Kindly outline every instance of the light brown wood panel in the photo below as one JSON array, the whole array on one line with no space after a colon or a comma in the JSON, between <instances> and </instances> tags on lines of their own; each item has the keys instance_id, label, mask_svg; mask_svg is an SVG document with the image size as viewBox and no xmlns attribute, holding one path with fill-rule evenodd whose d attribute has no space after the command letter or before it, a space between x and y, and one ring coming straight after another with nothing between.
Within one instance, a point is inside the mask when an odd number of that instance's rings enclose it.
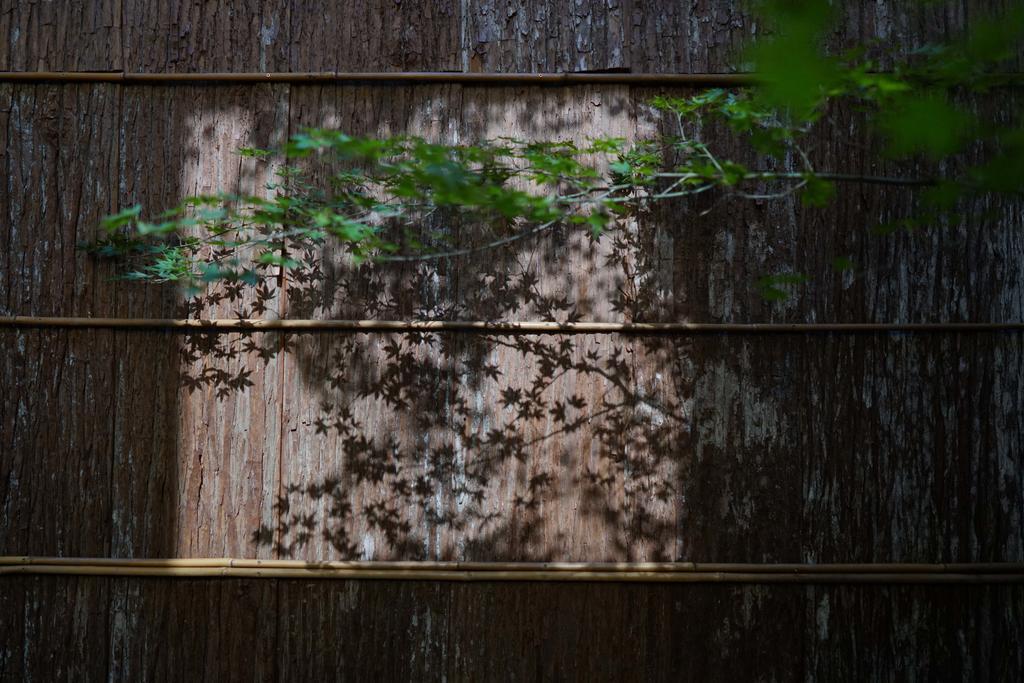
<instances>
[{"instance_id":1,"label":"light brown wood panel","mask_svg":"<svg viewBox=\"0 0 1024 683\"><path fill-rule=\"evenodd\" d=\"M177 556L264 556L255 540L256 530L271 521L281 462L280 355L269 358L265 348L275 348L276 344L256 336L231 335L218 337L213 358L202 349L202 370L185 379L179 391L178 425Z\"/></svg>"},{"instance_id":2,"label":"light brown wood panel","mask_svg":"<svg viewBox=\"0 0 1024 683\"><path fill-rule=\"evenodd\" d=\"M244 147L272 148L280 146L288 136L288 85L212 87L196 86L142 86L125 88L120 165L119 206L142 205L144 217L177 206L187 196L218 193L269 194L265 184L274 180L280 160L256 160L240 157L239 150ZM276 278L269 278L264 287L213 286L184 306L182 292L173 287L157 287L131 284L120 287L119 308L136 317L203 316L280 317Z\"/></svg>"},{"instance_id":3,"label":"light brown wood panel","mask_svg":"<svg viewBox=\"0 0 1024 683\"><path fill-rule=\"evenodd\" d=\"M297 342L296 348L317 361L285 407L293 428L285 432L286 474L283 479L288 505L280 519L281 551L296 558L390 558L620 560L671 559L675 554L672 519L642 520L658 496L672 496L673 484L650 478L656 474L673 474L674 462L662 460L655 473L638 466L654 444L674 452L676 432L659 424L673 408L668 388L635 376L631 361L635 344L607 338L493 337L449 334L441 335L323 336L314 343ZM624 486L642 487L645 497L625 502ZM264 536L272 542L272 528Z\"/></svg>"},{"instance_id":4,"label":"light brown wood panel","mask_svg":"<svg viewBox=\"0 0 1024 683\"><path fill-rule=\"evenodd\" d=\"M150 333L118 337L128 345L119 380L119 403L124 402L126 419L118 422L116 453L119 513L137 520L123 523L119 547L129 554L216 555L255 556L254 531L269 520L277 488L280 402L280 366L284 340L279 334L241 335ZM265 193L264 185L272 179L278 162L258 162L238 156L238 149L245 146L268 147L279 145L287 134L288 86L225 87L143 87L126 89L121 166L121 203L142 203L145 212L156 212L177 204L187 194L218 192ZM119 291L119 306L131 316L179 315L192 317L281 316L277 278L257 289L228 285L212 286L186 303L179 289L125 284ZM147 509L159 510L161 519L145 524Z\"/></svg>"},{"instance_id":5,"label":"light brown wood panel","mask_svg":"<svg viewBox=\"0 0 1024 683\"><path fill-rule=\"evenodd\" d=\"M589 409L599 415L634 411L634 406L603 406L601 397L610 392L633 392L630 378L603 376L620 370L632 345L573 339L464 337L459 335L399 336L296 335L287 376L285 452L297 454L286 461L287 508L278 529L264 529L264 537L286 554L385 557L587 557L587 551L606 559L630 556L627 528L635 511L624 509L621 489L623 445L593 445L624 427L609 420L599 436L579 425ZM353 267L327 253L315 278L288 285L289 315L518 319L616 319L610 295L623 278L601 265L624 257L611 244L593 245L584 235L559 233L519 248L456 260L392 268ZM548 89L532 94L523 89L296 88L293 110L301 124L328 125L360 133L393 134L408 131L435 139L473 141L507 134L535 140L545 130L562 139L632 132L627 90L620 88L585 90ZM559 529L537 511L546 504L565 511L585 509L571 529ZM671 556L664 542L651 556ZM450 117L458 110L465 120L456 127ZM407 512L399 501L416 501ZM557 370L567 377L545 377Z\"/></svg>"}]
</instances>

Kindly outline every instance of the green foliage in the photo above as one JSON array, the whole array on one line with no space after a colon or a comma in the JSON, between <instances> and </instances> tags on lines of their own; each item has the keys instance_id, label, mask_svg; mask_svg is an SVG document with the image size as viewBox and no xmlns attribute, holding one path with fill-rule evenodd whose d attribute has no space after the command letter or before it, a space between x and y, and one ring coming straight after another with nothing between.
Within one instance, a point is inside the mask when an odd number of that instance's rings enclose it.
<instances>
[{"instance_id":1,"label":"green foliage","mask_svg":"<svg viewBox=\"0 0 1024 683\"><path fill-rule=\"evenodd\" d=\"M923 153L935 159L940 159L958 151L969 134L973 121L971 116L953 106L943 94L931 92L901 94L893 98L889 107L879 115L878 125L886 136L888 143L887 153L896 158L918 153Z\"/></svg>"},{"instance_id":2,"label":"green foliage","mask_svg":"<svg viewBox=\"0 0 1024 683\"><path fill-rule=\"evenodd\" d=\"M832 265L835 270L839 272L844 272L852 270L854 267L854 263L851 257L844 256L833 258Z\"/></svg>"},{"instance_id":3,"label":"green foliage","mask_svg":"<svg viewBox=\"0 0 1024 683\"><path fill-rule=\"evenodd\" d=\"M1000 130L997 136L997 151L986 161L970 170L969 175L976 187L985 188L995 191L1007 193L1020 192L1024 179L1024 128Z\"/></svg>"},{"instance_id":4,"label":"green foliage","mask_svg":"<svg viewBox=\"0 0 1024 683\"><path fill-rule=\"evenodd\" d=\"M818 114L824 94L840 79L841 70L837 60L824 54L822 48L823 36L832 18L832 4L821 1L766 0L755 5L759 15L774 31L774 35L753 43L748 50L748 60L755 64L761 85L756 96L760 107L781 111L796 121L810 121Z\"/></svg>"},{"instance_id":5,"label":"green foliage","mask_svg":"<svg viewBox=\"0 0 1024 683\"><path fill-rule=\"evenodd\" d=\"M801 195L801 199L804 205L815 207L825 206L829 203L835 194L835 183L823 179L811 173L808 173L804 176L806 184Z\"/></svg>"},{"instance_id":6,"label":"green foliage","mask_svg":"<svg viewBox=\"0 0 1024 683\"><path fill-rule=\"evenodd\" d=\"M788 298L792 289L809 281L808 276L798 273L781 273L762 277L757 282L757 287L760 294L763 298L769 301L778 301Z\"/></svg>"},{"instance_id":7,"label":"green foliage","mask_svg":"<svg viewBox=\"0 0 1024 683\"><path fill-rule=\"evenodd\" d=\"M192 288L216 280L253 283L281 269L308 267L307 257L328 241L346 249L356 261L419 260L494 248L558 225L578 226L597 238L626 218L663 201L682 201L706 193L735 200L770 200L798 194L805 207L821 207L834 200L838 183L868 180L839 167L824 171L812 167L806 141L813 132L819 134L836 102L865 113L868 124L883 137L887 156L913 160L925 170L970 146L985 151L981 161L952 177L889 178L886 182L926 187L921 194L923 213L878 228L878 233L913 229L932 220L970 192L1024 192L1024 130L1015 115L994 123L956 104L963 93L987 90L1006 83L999 64L1013 54L1024 30L1024 9L998 19L972 21L972 32L946 45L922 47L887 73L856 54L825 55L822 42L833 16L829 2L770 0L757 5L771 33L746 52L758 72L759 86L744 90L710 89L687 97L659 96L651 104L675 123L673 133L632 143L611 136L582 143L501 138L470 145L448 145L408 136L381 138L352 136L337 130L312 129L300 132L279 149L241 148L240 155L257 163L280 163L276 178L260 197L220 193L190 197L159 215L144 219L138 205L103 219L100 237L88 246L98 254L126 259L128 279L180 282ZM806 277L785 272L760 279L756 287L768 300L783 298ZM725 156L708 142L707 131L725 128L747 153ZM453 226L472 226L476 232L471 246L450 244ZM853 265L843 256L834 263L837 271L849 270Z\"/></svg>"}]
</instances>

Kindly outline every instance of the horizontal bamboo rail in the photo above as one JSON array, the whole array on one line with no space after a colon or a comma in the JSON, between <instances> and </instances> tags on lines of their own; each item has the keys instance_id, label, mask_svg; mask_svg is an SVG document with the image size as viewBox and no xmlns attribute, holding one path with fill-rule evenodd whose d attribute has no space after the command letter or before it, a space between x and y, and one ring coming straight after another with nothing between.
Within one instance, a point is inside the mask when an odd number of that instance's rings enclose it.
<instances>
[{"instance_id":1,"label":"horizontal bamboo rail","mask_svg":"<svg viewBox=\"0 0 1024 683\"><path fill-rule=\"evenodd\" d=\"M1007 584L1024 583L1024 563L976 563L930 564L889 563L869 564L780 564L662 563L411 562L319 562L217 558L136 559L30 557L0 557L0 575L47 575L122 576L168 578L258 578L418 580L467 582L484 581L611 582L677 583L911 584Z\"/></svg>"},{"instance_id":2,"label":"horizontal bamboo rail","mask_svg":"<svg viewBox=\"0 0 1024 683\"><path fill-rule=\"evenodd\" d=\"M757 81L753 74L704 74L604 72L598 73L481 73L459 72L315 72L181 73L81 72L36 72L0 72L0 82L164 84L186 83L201 84L306 83L424 84L507 85L624 85L722 87L749 85Z\"/></svg>"},{"instance_id":3,"label":"horizontal bamboo rail","mask_svg":"<svg viewBox=\"0 0 1024 683\"><path fill-rule=\"evenodd\" d=\"M327 561L221 558L104 558L25 556L0 556L0 566L29 565L77 565L159 567L306 568L339 569L413 569L422 568L475 571L587 571L679 572L684 571L715 572L836 573L840 572L916 573L1024 573L1024 562L926 563L732 563L660 562L549 562L401 561L375 560Z\"/></svg>"},{"instance_id":4,"label":"horizontal bamboo rail","mask_svg":"<svg viewBox=\"0 0 1024 683\"><path fill-rule=\"evenodd\" d=\"M862 333L916 333L1024 331L1024 322L878 323L689 323L685 322L653 323L515 321L466 321L422 320L400 321L376 320L255 319L184 319L14 316L0 318L0 327L33 328L139 329L148 330L213 331L236 332L278 330L297 332L330 331L371 332L467 332L509 334L669 334L682 335L712 333L753 334Z\"/></svg>"},{"instance_id":5,"label":"horizontal bamboo rail","mask_svg":"<svg viewBox=\"0 0 1024 683\"><path fill-rule=\"evenodd\" d=\"M0 72L0 82L59 83L110 83L150 85L157 84L255 84L262 83L321 84L456 84L490 86L530 85L534 86L615 85L705 87L734 87L756 85L759 79L755 73L645 73L611 72L514 73L434 72L260 72L154 73L111 71L20 71L16 72ZM1024 82L1020 73L990 74L997 84L1015 86Z\"/></svg>"}]
</instances>

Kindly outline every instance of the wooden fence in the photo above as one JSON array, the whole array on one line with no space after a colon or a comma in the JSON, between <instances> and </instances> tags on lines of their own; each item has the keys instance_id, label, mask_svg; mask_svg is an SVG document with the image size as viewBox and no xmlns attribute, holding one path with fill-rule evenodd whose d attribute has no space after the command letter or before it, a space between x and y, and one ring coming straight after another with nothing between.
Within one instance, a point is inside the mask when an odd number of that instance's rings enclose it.
<instances>
[{"instance_id":1,"label":"wooden fence","mask_svg":"<svg viewBox=\"0 0 1024 683\"><path fill-rule=\"evenodd\" d=\"M172 289L113 281L114 268L77 250L103 215L129 203L162 210L185 194L227 188L258 192L279 163L239 158L237 147L271 147L306 125L370 134L413 133L448 142L508 134L528 138L641 137L665 125L646 104L653 95L720 83L757 25L731 3L605 2L158 2L147 0L47 3L7 0L0 11L0 135L6 183L0 195L0 556L65 558L78 572L0 571L0 679L653 679L936 678L1019 679L1024 669L1024 586L1015 577L1024 558L1024 214L1019 203L983 197L942 228L880 237L871 228L913 211L915 195L905 187L865 186L843 191L828 209L805 210L798 202L664 207L598 242L562 231L487 256L367 268L325 252L319 268L251 290L213 289L188 304ZM887 566L958 564L928 576L977 575L999 566L1003 581L690 582L439 580L429 575L320 580L303 573L346 561L481 563L679 563L756 564L766 573L833 564L876 575ZM835 48L881 40L907 49L960 30L984 4L847 3ZM98 558L233 558L281 563L296 574L269 578L225 570L222 576L94 571ZM846 134L821 133L812 152L818 167L886 171L857 112L835 111L832 122ZM427 329L294 329L299 323L169 330L174 320L238 319L416 321ZM809 274L812 282L782 303L763 300L756 278L781 269ZM450 329L459 321L554 321L581 329ZM495 80L485 74L603 72L586 76ZM1017 91L967 105L1021 110ZM856 270L836 272L836 256L852 256Z\"/></svg>"}]
</instances>

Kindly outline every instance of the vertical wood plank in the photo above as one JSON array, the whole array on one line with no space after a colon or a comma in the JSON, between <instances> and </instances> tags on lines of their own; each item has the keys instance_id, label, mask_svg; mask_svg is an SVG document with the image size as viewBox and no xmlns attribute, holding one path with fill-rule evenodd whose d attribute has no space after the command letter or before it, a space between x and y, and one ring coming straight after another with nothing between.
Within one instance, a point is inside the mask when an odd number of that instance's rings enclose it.
<instances>
[{"instance_id":1,"label":"vertical wood plank","mask_svg":"<svg viewBox=\"0 0 1024 683\"><path fill-rule=\"evenodd\" d=\"M461 71L462 8L466 3L455 0L442 0L429 3L394 2L387 0L370 0L356 3L333 0L290 3L289 48L288 69L294 71L337 71L341 72L382 71Z\"/></svg>"},{"instance_id":2,"label":"vertical wood plank","mask_svg":"<svg viewBox=\"0 0 1024 683\"><path fill-rule=\"evenodd\" d=\"M469 72L562 72L630 69L627 22L628 18L625 3L602 0L577 0L567 3L554 3L542 1L512 2L505 0L486 0L468 4L464 48Z\"/></svg>"},{"instance_id":3,"label":"vertical wood plank","mask_svg":"<svg viewBox=\"0 0 1024 683\"><path fill-rule=\"evenodd\" d=\"M11 0L6 2L0 15L0 71L112 71L122 69L122 0L100 0L96 2L51 2L27 0Z\"/></svg>"},{"instance_id":4,"label":"vertical wood plank","mask_svg":"<svg viewBox=\"0 0 1024 683\"><path fill-rule=\"evenodd\" d=\"M115 680L177 680L184 676L194 680L210 678L229 681L271 681L277 678L276 584L272 581L158 580L114 581L111 590L109 629L108 676Z\"/></svg>"},{"instance_id":5,"label":"vertical wood plank","mask_svg":"<svg viewBox=\"0 0 1024 683\"><path fill-rule=\"evenodd\" d=\"M0 272L0 307L5 315L109 315L114 307L109 267L96 263L78 249L78 243L92 235L100 216L110 209L116 170L116 125L120 110L119 91L114 87L6 85L0 90L6 188L0 195L0 209L4 218ZM95 555L109 552L112 388L115 382L113 363L107 351L114 336L108 331L84 335L79 331L4 330L3 335L3 372L0 383L6 397L0 410L0 479L3 543L7 552L64 555Z\"/></svg>"},{"instance_id":6,"label":"vertical wood plank","mask_svg":"<svg viewBox=\"0 0 1024 683\"><path fill-rule=\"evenodd\" d=\"M117 124L120 114L120 90L115 86L102 84L38 85L5 85L0 88L3 103L5 187L0 196L0 209L4 218L0 260L0 307L6 315L112 315L113 308L110 264L99 263L80 249L80 244L95 237L100 218L111 211L116 202Z\"/></svg>"},{"instance_id":7,"label":"vertical wood plank","mask_svg":"<svg viewBox=\"0 0 1024 683\"><path fill-rule=\"evenodd\" d=\"M166 2L153 0L123 0L124 24L123 33L125 71L152 73L225 72L262 72L287 71L289 22L292 3L282 0L247 0L227 4L171 0Z\"/></svg>"},{"instance_id":8,"label":"vertical wood plank","mask_svg":"<svg viewBox=\"0 0 1024 683\"><path fill-rule=\"evenodd\" d=\"M189 556L251 556L256 553L255 532L269 521L277 485L282 337L276 334L224 334L152 334L147 345L137 345L130 351L141 368L151 367L162 380L153 384L155 391L142 391L143 400L127 408L118 453L124 504L135 515L156 480L145 474L158 467L163 510L173 510L173 519L154 526L158 530L169 527L173 552ZM236 152L243 146L271 147L280 143L287 130L288 89L284 86L217 88L141 88L128 91L122 169L125 201L143 202L146 211L158 211L178 202L183 195L218 191L258 193L272 177L274 165L243 161ZM276 281L261 289L215 286L184 306L147 288L124 288L124 305L142 316L165 315L170 306L176 314L200 317L268 316L281 315ZM136 395L150 380L143 371L122 381L123 397ZM126 537L125 548L138 547ZM169 467L154 461L170 458ZM164 547L145 541L141 547ZM137 419L147 415L157 416L156 420Z\"/></svg>"}]
</instances>

